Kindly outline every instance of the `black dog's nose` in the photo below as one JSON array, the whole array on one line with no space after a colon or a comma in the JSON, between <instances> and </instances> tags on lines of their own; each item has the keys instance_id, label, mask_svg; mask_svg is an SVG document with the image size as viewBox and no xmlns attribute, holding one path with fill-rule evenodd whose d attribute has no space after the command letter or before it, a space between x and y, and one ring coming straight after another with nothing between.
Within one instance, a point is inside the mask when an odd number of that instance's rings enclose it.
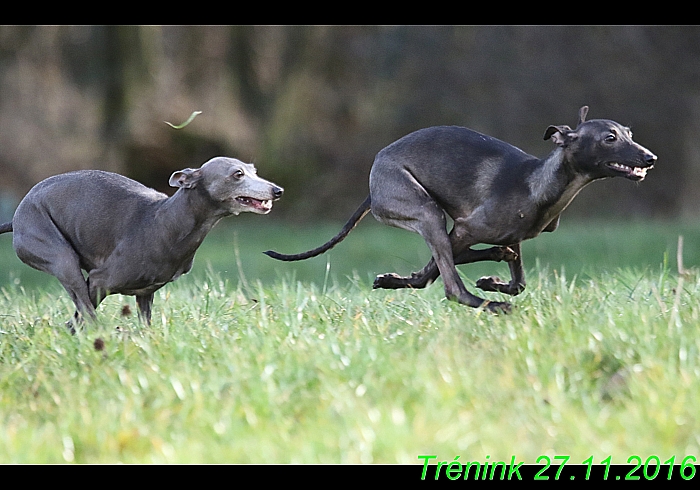
<instances>
[{"instance_id":1,"label":"black dog's nose","mask_svg":"<svg viewBox=\"0 0 700 490\"><path fill-rule=\"evenodd\" d=\"M655 154L651 153L650 153L646 155L645 160L648 163L652 164L656 162L657 161L657 157Z\"/></svg>"},{"instance_id":2,"label":"black dog's nose","mask_svg":"<svg viewBox=\"0 0 700 490\"><path fill-rule=\"evenodd\" d=\"M284 191L283 188L279 187L274 187L272 192L275 199L279 199L283 194Z\"/></svg>"}]
</instances>

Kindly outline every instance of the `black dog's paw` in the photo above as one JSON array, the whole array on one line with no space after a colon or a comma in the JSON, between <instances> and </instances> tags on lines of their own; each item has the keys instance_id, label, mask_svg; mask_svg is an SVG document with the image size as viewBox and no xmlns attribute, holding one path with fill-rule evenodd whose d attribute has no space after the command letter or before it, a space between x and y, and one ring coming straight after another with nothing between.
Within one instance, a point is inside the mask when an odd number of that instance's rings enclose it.
<instances>
[{"instance_id":1,"label":"black dog's paw","mask_svg":"<svg viewBox=\"0 0 700 490\"><path fill-rule=\"evenodd\" d=\"M520 294L525 288L525 284L515 283L515 284L503 282L500 278L493 276L479 278L475 286L485 291L498 292L514 296Z\"/></svg>"},{"instance_id":2,"label":"black dog's paw","mask_svg":"<svg viewBox=\"0 0 700 490\"><path fill-rule=\"evenodd\" d=\"M502 256L501 260L506 262L510 262L514 261L518 259L519 255L509 247L502 247L501 250Z\"/></svg>"},{"instance_id":3,"label":"black dog's paw","mask_svg":"<svg viewBox=\"0 0 700 490\"><path fill-rule=\"evenodd\" d=\"M476 283L476 287L485 291L496 292L501 292L503 287L508 285L499 278L495 276L481 277Z\"/></svg>"},{"instance_id":4,"label":"black dog's paw","mask_svg":"<svg viewBox=\"0 0 700 490\"><path fill-rule=\"evenodd\" d=\"M373 289L393 289L397 288L397 283L403 281L406 279L394 273L385 273L387 274L378 275L375 279L373 285Z\"/></svg>"},{"instance_id":5,"label":"black dog's paw","mask_svg":"<svg viewBox=\"0 0 700 490\"><path fill-rule=\"evenodd\" d=\"M512 304L506 302L486 301L482 306L489 311L493 313L500 314L508 314L513 312L514 308Z\"/></svg>"},{"instance_id":6,"label":"black dog's paw","mask_svg":"<svg viewBox=\"0 0 700 490\"><path fill-rule=\"evenodd\" d=\"M408 277L400 276L394 273L389 273L377 276L373 285L373 289L390 289L413 288L425 288L433 282L434 278L424 274L414 272Z\"/></svg>"}]
</instances>

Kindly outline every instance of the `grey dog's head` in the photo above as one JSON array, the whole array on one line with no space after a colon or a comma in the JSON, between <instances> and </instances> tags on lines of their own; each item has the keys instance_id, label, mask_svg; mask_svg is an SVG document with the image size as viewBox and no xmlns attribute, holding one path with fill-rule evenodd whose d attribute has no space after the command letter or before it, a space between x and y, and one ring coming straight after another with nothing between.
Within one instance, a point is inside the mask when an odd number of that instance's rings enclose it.
<instances>
[{"instance_id":1,"label":"grey dog's head","mask_svg":"<svg viewBox=\"0 0 700 490\"><path fill-rule=\"evenodd\" d=\"M217 157L210 160L197 169L186 169L172 173L169 182L170 186L188 189L198 188L205 191L211 199L220 208L228 214L238 214L242 212L252 212L260 214L268 214L272 207L272 201L279 199L283 193L283 189L275 184L258 177L254 165L244 163L236 159L224 157Z\"/></svg>"}]
</instances>

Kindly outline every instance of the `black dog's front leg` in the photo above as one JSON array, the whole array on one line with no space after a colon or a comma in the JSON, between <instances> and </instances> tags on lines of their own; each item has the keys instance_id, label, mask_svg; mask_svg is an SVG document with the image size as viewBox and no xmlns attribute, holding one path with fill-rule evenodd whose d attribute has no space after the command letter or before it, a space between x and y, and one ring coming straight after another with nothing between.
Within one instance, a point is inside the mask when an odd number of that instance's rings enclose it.
<instances>
[{"instance_id":1,"label":"black dog's front leg","mask_svg":"<svg viewBox=\"0 0 700 490\"><path fill-rule=\"evenodd\" d=\"M524 271L522 263L520 243L509 246L513 250L517 256L515 259L508 262L511 275L511 281L506 283L496 276L482 277L477 281L476 286L485 291L494 291L515 296L519 294L525 289L525 284Z\"/></svg>"}]
</instances>

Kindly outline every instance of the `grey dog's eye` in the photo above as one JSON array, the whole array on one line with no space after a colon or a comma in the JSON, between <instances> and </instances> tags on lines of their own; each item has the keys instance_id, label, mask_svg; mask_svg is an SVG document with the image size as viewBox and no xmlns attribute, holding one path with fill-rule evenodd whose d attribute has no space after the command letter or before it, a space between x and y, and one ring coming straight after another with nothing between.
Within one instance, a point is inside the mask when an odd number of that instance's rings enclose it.
<instances>
[{"instance_id":1,"label":"grey dog's eye","mask_svg":"<svg viewBox=\"0 0 700 490\"><path fill-rule=\"evenodd\" d=\"M238 170L233 173L233 177L236 179L241 179L243 178L245 174L244 173L242 170Z\"/></svg>"}]
</instances>

